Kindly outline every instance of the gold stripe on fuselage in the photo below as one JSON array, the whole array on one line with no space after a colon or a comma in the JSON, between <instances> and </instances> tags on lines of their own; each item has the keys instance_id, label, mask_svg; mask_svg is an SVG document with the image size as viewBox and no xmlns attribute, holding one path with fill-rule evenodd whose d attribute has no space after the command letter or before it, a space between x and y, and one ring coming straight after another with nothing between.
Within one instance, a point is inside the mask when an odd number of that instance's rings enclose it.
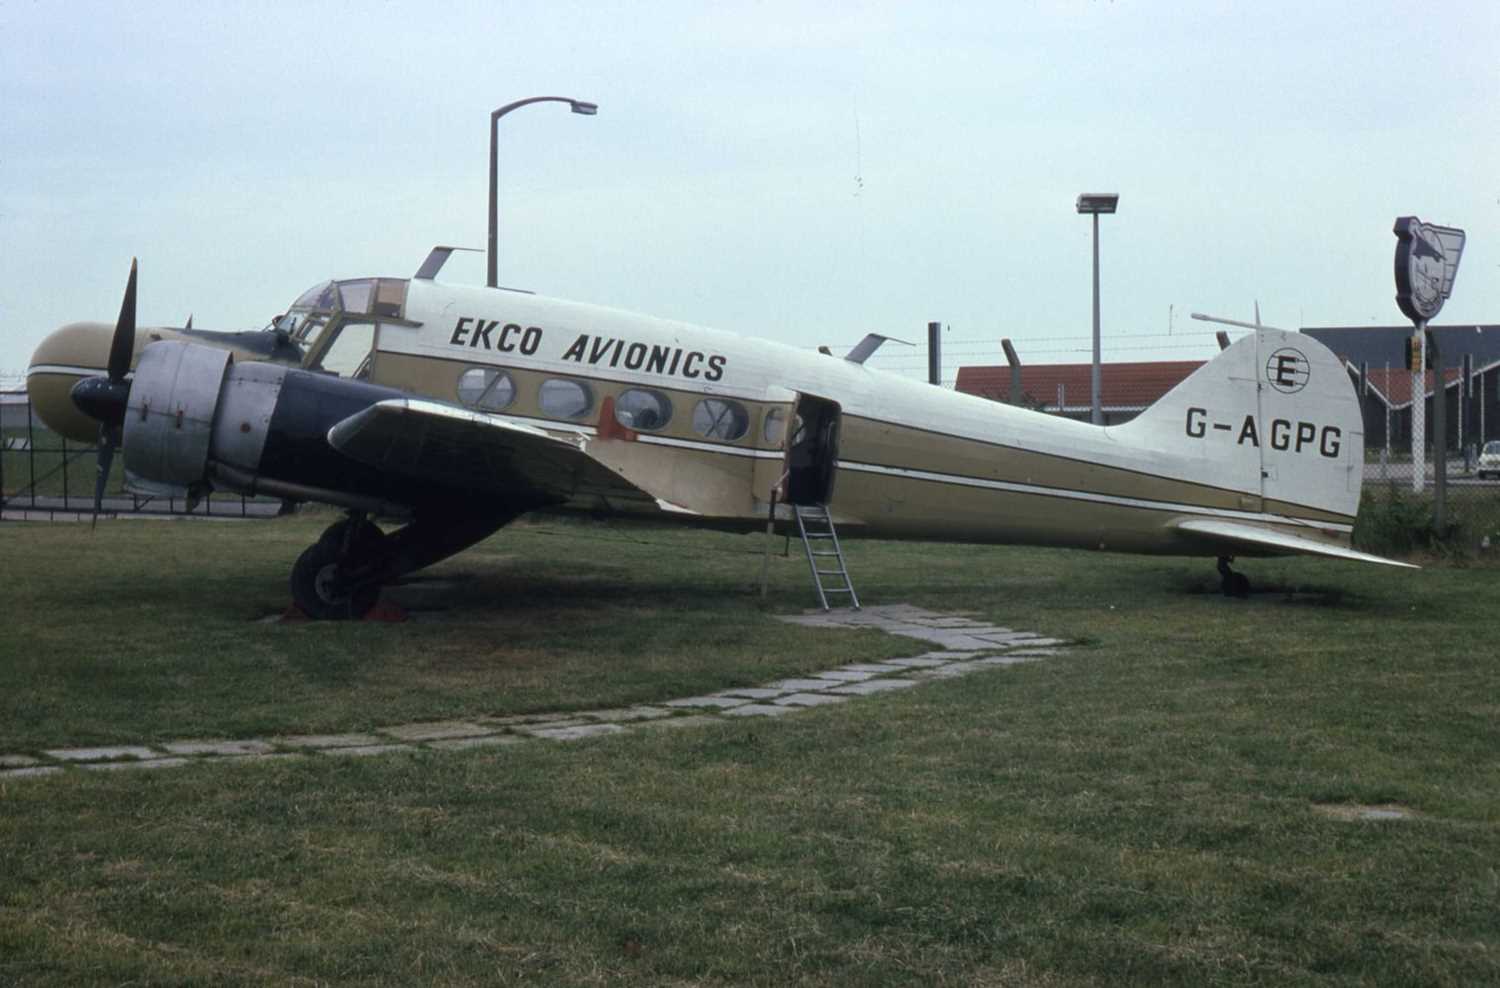
<instances>
[{"instance_id":1,"label":"gold stripe on fuselage","mask_svg":"<svg viewBox=\"0 0 1500 988\"><path fill-rule=\"evenodd\" d=\"M1170 522L1187 514L1248 519L1335 544L1345 544L1348 516L1262 500L1258 496L1120 467L1106 466L858 415L842 417L841 464L831 507L840 524L870 535L1064 545L1142 552L1182 552L1185 544ZM641 387L661 392L672 402L673 414L663 429L639 432L636 443L591 443L590 452L665 501L692 509L695 524L710 516L747 529L764 522L770 488L781 477L783 449L765 439L766 416L774 409L787 410L786 402L739 400L751 417L747 434L735 443L705 438L692 429L692 409L697 400L724 396L655 381L646 382L484 360L428 356L380 351L374 365L376 380L443 401L456 402L459 378L471 366L506 371L515 383L515 399L498 414L559 432L595 434L604 400ZM595 397L588 412L572 420L548 416L539 405L540 383L551 378L586 382ZM583 497L577 507L597 511L598 501Z\"/></svg>"}]
</instances>

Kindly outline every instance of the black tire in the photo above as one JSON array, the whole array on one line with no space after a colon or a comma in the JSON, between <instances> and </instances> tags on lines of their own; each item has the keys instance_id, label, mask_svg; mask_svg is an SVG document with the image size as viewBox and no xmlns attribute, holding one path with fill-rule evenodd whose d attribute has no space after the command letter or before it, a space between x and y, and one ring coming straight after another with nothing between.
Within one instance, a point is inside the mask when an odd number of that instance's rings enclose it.
<instances>
[{"instance_id":1,"label":"black tire","mask_svg":"<svg viewBox=\"0 0 1500 988\"><path fill-rule=\"evenodd\" d=\"M295 604L309 617L316 620L344 620L361 618L373 608L379 599L380 584L372 583L349 588L338 588L335 581L339 571L339 539L329 539L325 537L306 549L297 559L290 576L290 589Z\"/></svg>"},{"instance_id":2,"label":"black tire","mask_svg":"<svg viewBox=\"0 0 1500 988\"><path fill-rule=\"evenodd\" d=\"M1250 593L1250 582L1245 574L1236 571L1232 571L1225 574L1222 581L1222 591L1225 596L1236 598L1247 598Z\"/></svg>"}]
</instances>

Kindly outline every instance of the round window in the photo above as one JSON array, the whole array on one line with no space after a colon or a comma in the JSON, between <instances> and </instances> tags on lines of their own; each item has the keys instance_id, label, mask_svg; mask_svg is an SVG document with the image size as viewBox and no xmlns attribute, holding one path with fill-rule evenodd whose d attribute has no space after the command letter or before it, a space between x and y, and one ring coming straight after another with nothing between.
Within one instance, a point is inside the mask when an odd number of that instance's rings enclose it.
<instances>
[{"instance_id":1,"label":"round window","mask_svg":"<svg viewBox=\"0 0 1500 988\"><path fill-rule=\"evenodd\" d=\"M766 414L763 425L763 437L765 444L773 446L780 446L785 434L786 413L782 408L772 407Z\"/></svg>"},{"instance_id":2,"label":"round window","mask_svg":"<svg viewBox=\"0 0 1500 988\"><path fill-rule=\"evenodd\" d=\"M671 417L672 409L670 401L665 395L657 391L640 389L627 389L615 399L614 410L616 420L627 428L644 431L657 430L665 427Z\"/></svg>"},{"instance_id":3,"label":"round window","mask_svg":"<svg viewBox=\"0 0 1500 988\"><path fill-rule=\"evenodd\" d=\"M583 416L592 408L593 396L587 385L581 382L567 379L547 379L540 385L539 402L542 413L546 416L554 418L577 418Z\"/></svg>"},{"instance_id":4,"label":"round window","mask_svg":"<svg viewBox=\"0 0 1500 988\"><path fill-rule=\"evenodd\" d=\"M515 398L515 385L509 374L492 368L470 368L461 375L458 384L458 396L461 403L488 411L499 411L509 406Z\"/></svg>"},{"instance_id":5,"label":"round window","mask_svg":"<svg viewBox=\"0 0 1500 988\"><path fill-rule=\"evenodd\" d=\"M703 437L727 441L736 441L747 433L749 426L749 416L744 407L737 402L724 399L711 398L700 401L694 409L693 420L694 431Z\"/></svg>"}]
</instances>

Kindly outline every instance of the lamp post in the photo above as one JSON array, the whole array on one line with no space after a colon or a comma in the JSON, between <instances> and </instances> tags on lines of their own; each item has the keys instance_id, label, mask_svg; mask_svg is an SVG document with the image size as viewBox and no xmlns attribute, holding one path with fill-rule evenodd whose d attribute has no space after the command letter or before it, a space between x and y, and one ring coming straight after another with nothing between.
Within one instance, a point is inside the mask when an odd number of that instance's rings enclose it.
<instances>
[{"instance_id":1,"label":"lamp post","mask_svg":"<svg viewBox=\"0 0 1500 988\"><path fill-rule=\"evenodd\" d=\"M1103 425L1101 398L1101 368L1099 261L1099 214L1115 214L1119 198L1118 194L1081 194L1075 203L1078 214L1091 214L1093 218L1093 304L1091 388L1092 395L1091 412L1091 423L1098 425Z\"/></svg>"},{"instance_id":2,"label":"lamp post","mask_svg":"<svg viewBox=\"0 0 1500 988\"><path fill-rule=\"evenodd\" d=\"M492 288L497 287L497 222L498 202L497 194L498 174L497 151L498 121L504 115L525 105L542 102L568 102L572 113L591 116L597 113L597 105L590 102L561 97L533 97L512 102L493 111L490 116L489 167L489 208L487 286Z\"/></svg>"}]
</instances>

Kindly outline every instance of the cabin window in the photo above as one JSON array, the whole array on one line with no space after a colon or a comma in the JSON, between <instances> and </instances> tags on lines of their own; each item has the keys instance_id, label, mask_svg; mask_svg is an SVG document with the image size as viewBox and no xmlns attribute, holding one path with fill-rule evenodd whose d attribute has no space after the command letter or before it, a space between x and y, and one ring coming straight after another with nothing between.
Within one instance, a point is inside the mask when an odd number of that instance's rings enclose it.
<instances>
[{"instance_id":1,"label":"cabin window","mask_svg":"<svg viewBox=\"0 0 1500 988\"><path fill-rule=\"evenodd\" d=\"M461 403L487 411L499 411L509 406L515 398L515 386L510 374L491 368L476 368L468 368L460 377L457 389L458 397Z\"/></svg>"},{"instance_id":2,"label":"cabin window","mask_svg":"<svg viewBox=\"0 0 1500 988\"><path fill-rule=\"evenodd\" d=\"M763 427L763 438L765 443L770 446L780 446L785 434L786 415L784 409L777 407L773 407L766 412Z\"/></svg>"},{"instance_id":3,"label":"cabin window","mask_svg":"<svg viewBox=\"0 0 1500 988\"><path fill-rule=\"evenodd\" d=\"M629 389L619 394L614 406L616 420L625 427L636 430L649 431L663 428L671 418L672 408L670 401L664 394L653 390Z\"/></svg>"},{"instance_id":4,"label":"cabin window","mask_svg":"<svg viewBox=\"0 0 1500 988\"><path fill-rule=\"evenodd\" d=\"M544 415L554 418L577 418L583 416L591 409L593 402L592 392L584 383L572 380L555 378L542 381L539 396L539 404Z\"/></svg>"},{"instance_id":5,"label":"cabin window","mask_svg":"<svg viewBox=\"0 0 1500 988\"><path fill-rule=\"evenodd\" d=\"M336 335L329 343L318 362L317 368L344 378L367 379L370 373L376 327L368 323L347 323L335 329Z\"/></svg>"},{"instance_id":6,"label":"cabin window","mask_svg":"<svg viewBox=\"0 0 1500 988\"><path fill-rule=\"evenodd\" d=\"M743 437L748 431L749 417L745 408L737 402L724 399L712 398L700 401L695 408L692 423L695 432L703 437L733 442Z\"/></svg>"}]
</instances>

